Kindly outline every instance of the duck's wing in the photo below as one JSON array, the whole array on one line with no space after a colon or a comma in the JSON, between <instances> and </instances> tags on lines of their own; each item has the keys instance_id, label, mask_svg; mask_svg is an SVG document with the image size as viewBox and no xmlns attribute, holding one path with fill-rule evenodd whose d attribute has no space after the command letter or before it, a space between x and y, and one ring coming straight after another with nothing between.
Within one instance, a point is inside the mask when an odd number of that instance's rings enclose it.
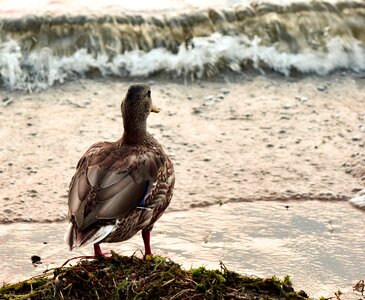
<instances>
[{"instance_id":1,"label":"duck's wing","mask_svg":"<svg viewBox=\"0 0 365 300\"><path fill-rule=\"evenodd\" d=\"M159 170L163 163L163 157L154 151L134 151L122 151L118 149L114 149L109 145L99 143L91 147L80 160L78 164L76 173L71 182L69 193L69 214L70 220L77 224L78 230L84 230L99 220L109 220L121 218L126 216L146 199L152 187L157 180Z\"/></svg>"}]
</instances>

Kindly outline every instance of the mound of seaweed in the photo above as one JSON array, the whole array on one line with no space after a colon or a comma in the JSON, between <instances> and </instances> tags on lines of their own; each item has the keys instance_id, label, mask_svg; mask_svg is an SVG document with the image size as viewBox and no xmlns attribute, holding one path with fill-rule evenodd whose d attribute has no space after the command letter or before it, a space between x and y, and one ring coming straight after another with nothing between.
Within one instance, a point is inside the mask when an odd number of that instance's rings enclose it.
<instances>
[{"instance_id":1,"label":"mound of seaweed","mask_svg":"<svg viewBox=\"0 0 365 300\"><path fill-rule=\"evenodd\" d=\"M275 277L264 279L253 277L243 276L228 270L221 262L221 270L208 270L203 267L187 271L182 269L179 265L165 258L156 256L148 260L144 260L134 256L126 257L113 253L111 259L80 260L73 266L61 267L50 270L39 276L14 284L5 284L0 290L0 299L309 299L304 291L295 292L288 276L281 280Z\"/></svg>"}]
</instances>

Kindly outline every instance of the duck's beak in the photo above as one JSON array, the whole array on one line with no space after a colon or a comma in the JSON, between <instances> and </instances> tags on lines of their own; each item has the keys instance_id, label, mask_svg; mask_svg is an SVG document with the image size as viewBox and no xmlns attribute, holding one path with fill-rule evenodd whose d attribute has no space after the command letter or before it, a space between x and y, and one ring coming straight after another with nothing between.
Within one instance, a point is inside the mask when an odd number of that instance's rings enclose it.
<instances>
[{"instance_id":1,"label":"duck's beak","mask_svg":"<svg viewBox=\"0 0 365 300\"><path fill-rule=\"evenodd\" d=\"M158 113L160 112L160 109L156 106L152 104L151 108L151 112Z\"/></svg>"}]
</instances>

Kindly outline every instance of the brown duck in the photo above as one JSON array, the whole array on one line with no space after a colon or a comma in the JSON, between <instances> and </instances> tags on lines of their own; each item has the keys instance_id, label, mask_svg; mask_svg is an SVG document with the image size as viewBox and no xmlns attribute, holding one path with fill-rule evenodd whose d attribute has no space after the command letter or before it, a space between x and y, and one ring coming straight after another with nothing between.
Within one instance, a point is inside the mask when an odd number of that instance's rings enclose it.
<instances>
[{"instance_id":1,"label":"brown duck","mask_svg":"<svg viewBox=\"0 0 365 300\"><path fill-rule=\"evenodd\" d=\"M170 203L175 179L173 165L161 146L147 130L147 118L151 112L160 112L152 103L150 86L142 84L135 84L130 86L121 106L124 128L123 136L115 142L100 142L91 146L81 158L77 165L76 173L71 180L68 199L70 225L64 239L71 249L93 243L95 256L104 256L100 248L99 244L125 241L141 230L145 248L145 256L151 255L150 238L150 233L155 222L159 219Z\"/></svg>"}]
</instances>

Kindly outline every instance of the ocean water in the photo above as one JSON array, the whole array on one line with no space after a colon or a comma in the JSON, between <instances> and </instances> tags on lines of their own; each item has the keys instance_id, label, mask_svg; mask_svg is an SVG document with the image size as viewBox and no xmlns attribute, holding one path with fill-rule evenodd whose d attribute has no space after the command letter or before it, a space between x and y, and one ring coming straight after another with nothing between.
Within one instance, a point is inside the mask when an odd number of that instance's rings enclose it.
<instances>
[{"instance_id":1,"label":"ocean water","mask_svg":"<svg viewBox=\"0 0 365 300\"><path fill-rule=\"evenodd\" d=\"M224 79L227 74L244 74L253 70L259 73L276 72L289 77L292 73L325 75L340 70L349 70L359 73L365 72L365 3L361 1L269 1L265 2L233 1L201 1L198 5L193 1L137 1L132 3L125 1L41 1L24 3L9 0L1 2L0 13L0 77L1 85L11 90L38 91L79 77L92 76L110 76L130 79L157 76L187 80L214 78Z\"/></svg>"}]
</instances>

